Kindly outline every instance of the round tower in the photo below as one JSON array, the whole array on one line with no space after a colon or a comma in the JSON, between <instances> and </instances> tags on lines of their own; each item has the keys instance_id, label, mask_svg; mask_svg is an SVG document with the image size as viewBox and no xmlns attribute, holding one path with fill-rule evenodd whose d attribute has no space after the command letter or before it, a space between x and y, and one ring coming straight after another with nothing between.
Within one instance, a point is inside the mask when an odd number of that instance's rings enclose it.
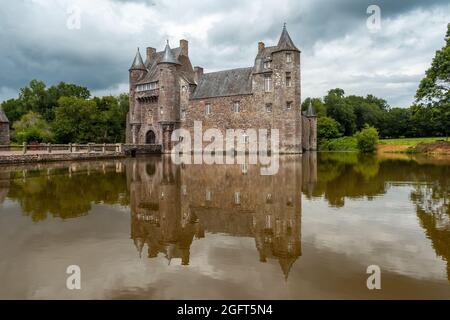
<instances>
[{"instance_id":1,"label":"round tower","mask_svg":"<svg viewBox=\"0 0 450 320\"><path fill-rule=\"evenodd\" d=\"M138 47L136 55L131 66L129 70L129 76L130 90L134 90L137 82L144 77L147 72L147 69L144 64L144 63Z\"/></svg>"},{"instance_id":2,"label":"round tower","mask_svg":"<svg viewBox=\"0 0 450 320\"><path fill-rule=\"evenodd\" d=\"M178 87L177 66L181 64L176 59L173 54L168 42L167 43L162 58L158 63L157 67L159 71L159 97L158 101L159 109L159 121L162 131L162 142L163 152L169 152L171 149L171 141L170 141L172 132L179 121L179 92Z\"/></svg>"}]
</instances>

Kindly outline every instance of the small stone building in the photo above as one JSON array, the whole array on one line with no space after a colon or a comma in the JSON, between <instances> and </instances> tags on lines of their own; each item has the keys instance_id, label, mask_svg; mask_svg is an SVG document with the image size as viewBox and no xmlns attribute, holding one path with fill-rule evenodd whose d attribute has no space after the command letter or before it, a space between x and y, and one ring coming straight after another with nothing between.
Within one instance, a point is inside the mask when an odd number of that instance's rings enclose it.
<instances>
[{"instance_id":1,"label":"small stone building","mask_svg":"<svg viewBox=\"0 0 450 320\"><path fill-rule=\"evenodd\" d=\"M172 149L171 135L174 130L180 128L189 130L193 138L194 121L201 121L203 132L210 128L218 128L224 136L227 129L241 129L245 140L249 129L267 129L269 137L273 129L279 129L280 144L279 149L281 153L300 153L305 150L316 150L316 116L311 107L303 114L301 110L301 100L300 51L293 42L284 26L277 45L266 47L263 42L259 42L253 66L209 73L204 73L202 67L192 67L189 55L188 41L180 39L180 46L172 50L167 42L164 51L158 52L153 48L147 48L145 63L138 50L129 72L130 90L130 109L127 119L126 142L133 144L160 144L164 152L168 152Z\"/></svg>"},{"instance_id":2,"label":"small stone building","mask_svg":"<svg viewBox=\"0 0 450 320\"><path fill-rule=\"evenodd\" d=\"M0 107L0 145L8 145L11 143L10 142L9 121L4 112Z\"/></svg>"}]
</instances>

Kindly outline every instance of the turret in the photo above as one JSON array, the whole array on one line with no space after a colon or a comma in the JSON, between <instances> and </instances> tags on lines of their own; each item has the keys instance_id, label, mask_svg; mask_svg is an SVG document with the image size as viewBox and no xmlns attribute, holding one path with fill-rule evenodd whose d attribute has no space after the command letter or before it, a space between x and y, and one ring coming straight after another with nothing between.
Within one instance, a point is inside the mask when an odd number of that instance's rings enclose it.
<instances>
[{"instance_id":1,"label":"turret","mask_svg":"<svg viewBox=\"0 0 450 320\"><path fill-rule=\"evenodd\" d=\"M133 88L139 80L143 78L147 72L147 70L145 66L138 47L136 55L131 66L129 70L129 77L130 87Z\"/></svg>"},{"instance_id":2,"label":"turret","mask_svg":"<svg viewBox=\"0 0 450 320\"><path fill-rule=\"evenodd\" d=\"M160 121L165 122L174 122L179 120L179 113L178 106L179 96L178 83L176 74L179 63L173 54L168 42L167 43L162 58L158 64L158 68L160 73L159 80L159 86L160 90L159 95Z\"/></svg>"},{"instance_id":3,"label":"turret","mask_svg":"<svg viewBox=\"0 0 450 320\"><path fill-rule=\"evenodd\" d=\"M278 109L273 111L275 128L281 128L280 134L282 142L281 149L287 152L302 152L302 126L300 102L300 98L301 94L300 89L300 51L293 42L284 23L278 43L272 51L269 69L274 73L266 75L266 77L272 77L272 87L271 89L274 94L274 104L280 106ZM295 134L284 129L286 127L295 128ZM266 68L263 65L262 71L265 72Z\"/></svg>"}]
</instances>

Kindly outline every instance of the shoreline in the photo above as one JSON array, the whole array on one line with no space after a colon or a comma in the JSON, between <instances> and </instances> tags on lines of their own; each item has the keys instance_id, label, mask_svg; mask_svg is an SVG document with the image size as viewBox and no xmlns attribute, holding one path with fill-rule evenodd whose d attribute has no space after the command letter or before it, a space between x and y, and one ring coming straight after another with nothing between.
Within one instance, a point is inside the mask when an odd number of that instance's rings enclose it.
<instances>
[{"instance_id":1,"label":"shoreline","mask_svg":"<svg viewBox=\"0 0 450 320\"><path fill-rule=\"evenodd\" d=\"M126 157L125 153L121 152L115 152L113 153L78 153L67 153L39 154L22 154L0 155L0 165L20 164L49 162L70 161L100 160L105 159L113 159L124 158Z\"/></svg>"}]
</instances>

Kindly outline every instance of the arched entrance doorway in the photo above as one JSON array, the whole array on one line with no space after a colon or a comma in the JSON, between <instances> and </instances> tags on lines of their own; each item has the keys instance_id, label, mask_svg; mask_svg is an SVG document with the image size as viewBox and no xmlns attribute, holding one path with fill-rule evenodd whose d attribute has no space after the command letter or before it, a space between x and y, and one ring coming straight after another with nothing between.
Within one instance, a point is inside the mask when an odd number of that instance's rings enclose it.
<instances>
[{"instance_id":1,"label":"arched entrance doorway","mask_svg":"<svg viewBox=\"0 0 450 320\"><path fill-rule=\"evenodd\" d=\"M156 142L156 138L155 133L151 130L149 130L146 134L146 144L155 144Z\"/></svg>"}]
</instances>

